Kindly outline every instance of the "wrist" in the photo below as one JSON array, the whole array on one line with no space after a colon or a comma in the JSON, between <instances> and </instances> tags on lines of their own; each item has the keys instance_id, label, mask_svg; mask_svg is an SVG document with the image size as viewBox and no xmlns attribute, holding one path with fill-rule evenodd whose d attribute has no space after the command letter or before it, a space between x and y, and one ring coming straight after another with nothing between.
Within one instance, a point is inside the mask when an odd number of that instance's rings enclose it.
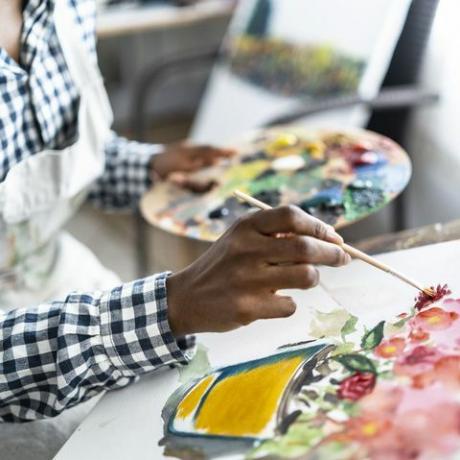
<instances>
[{"instance_id":1,"label":"wrist","mask_svg":"<svg viewBox=\"0 0 460 460\"><path fill-rule=\"evenodd\" d=\"M161 165L162 162L161 157L165 154L163 153L158 153L160 154L153 155L150 161L150 167L151 175L153 180L158 179L164 179L166 176Z\"/></svg>"},{"instance_id":2,"label":"wrist","mask_svg":"<svg viewBox=\"0 0 460 460\"><path fill-rule=\"evenodd\" d=\"M180 274L174 274L169 276L166 282L167 299L168 309L167 313L169 325L172 332L175 337L181 337L190 333L186 326L182 312L184 304L184 300L180 294L182 283L180 279Z\"/></svg>"}]
</instances>

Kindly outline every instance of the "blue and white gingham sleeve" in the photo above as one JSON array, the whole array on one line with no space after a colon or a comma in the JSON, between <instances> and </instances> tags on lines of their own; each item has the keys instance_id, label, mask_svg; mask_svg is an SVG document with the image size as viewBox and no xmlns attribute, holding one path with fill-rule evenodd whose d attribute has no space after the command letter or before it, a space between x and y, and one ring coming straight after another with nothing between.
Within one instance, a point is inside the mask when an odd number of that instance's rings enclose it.
<instances>
[{"instance_id":1,"label":"blue and white gingham sleeve","mask_svg":"<svg viewBox=\"0 0 460 460\"><path fill-rule=\"evenodd\" d=\"M105 154L105 171L90 190L89 198L96 206L108 210L118 210L135 209L141 197L152 184L150 163L153 155L163 152L164 148L160 145L142 143L125 139L112 132L112 137L106 145Z\"/></svg>"},{"instance_id":2,"label":"blue and white gingham sleeve","mask_svg":"<svg viewBox=\"0 0 460 460\"><path fill-rule=\"evenodd\" d=\"M121 388L134 381L140 375L166 365L187 363L192 353L193 337L178 341L171 332L167 317L167 304L166 281L168 272L121 285L111 291L88 294L71 294L62 302L56 302L0 314L0 421L11 422L24 422L58 415L64 410L85 401L103 391Z\"/></svg>"}]
</instances>

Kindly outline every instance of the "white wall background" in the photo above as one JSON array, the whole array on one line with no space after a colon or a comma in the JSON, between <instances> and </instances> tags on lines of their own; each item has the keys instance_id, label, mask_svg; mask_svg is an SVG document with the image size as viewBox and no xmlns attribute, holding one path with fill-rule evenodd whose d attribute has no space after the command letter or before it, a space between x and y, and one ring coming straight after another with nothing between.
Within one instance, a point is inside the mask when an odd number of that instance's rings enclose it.
<instances>
[{"instance_id":1,"label":"white wall background","mask_svg":"<svg viewBox=\"0 0 460 460\"><path fill-rule=\"evenodd\" d=\"M441 0L426 61L422 80L424 85L439 92L442 101L435 107L421 110L415 114L410 133L410 150L414 163L414 176L409 193L409 225L414 226L460 218L460 2L456 0Z\"/></svg>"}]
</instances>

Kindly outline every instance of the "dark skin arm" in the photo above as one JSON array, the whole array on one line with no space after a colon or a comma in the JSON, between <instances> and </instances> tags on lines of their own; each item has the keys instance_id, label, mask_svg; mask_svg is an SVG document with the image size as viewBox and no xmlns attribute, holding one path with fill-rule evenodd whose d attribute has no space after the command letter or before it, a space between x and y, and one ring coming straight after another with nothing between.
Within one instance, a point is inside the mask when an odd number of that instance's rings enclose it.
<instances>
[{"instance_id":1,"label":"dark skin arm","mask_svg":"<svg viewBox=\"0 0 460 460\"><path fill-rule=\"evenodd\" d=\"M184 270L171 276L167 281L169 314L169 320L173 333L177 336L201 332L222 332L231 330L261 319L290 317L297 309L292 298L277 294L278 290L295 288L308 289L318 285L319 275L316 265L341 266L350 262L350 257L338 246L343 240L331 227L308 215L296 207L281 207L276 209L249 214L234 225L200 258Z\"/></svg>"},{"instance_id":2,"label":"dark skin arm","mask_svg":"<svg viewBox=\"0 0 460 460\"><path fill-rule=\"evenodd\" d=\"M168 317L173 333L177 336L204 331L221 332L231 330L260 319L287 317L295 313L296 305L291 298L277 294L278 290L292 288L308 289L316 285L320 279L315 265L341 266L349 262L351 258L336 244L342 241L332 228L294 207L282 207L277 209L250 214L236 223L200 258L184 270L171 276L167 281L168 297ZM174 172L192 172L235 154L232 150L220 149L207 146L192 146L185 144L175 144L166 148L166 152L152 158L152 170L164 179ZM14 60L19 61L22 20L21 0L0 0L0 16L2 24L0 28L0 44ZM285 234L281 239L278 234Z\"/></svg>"}]
</instances>

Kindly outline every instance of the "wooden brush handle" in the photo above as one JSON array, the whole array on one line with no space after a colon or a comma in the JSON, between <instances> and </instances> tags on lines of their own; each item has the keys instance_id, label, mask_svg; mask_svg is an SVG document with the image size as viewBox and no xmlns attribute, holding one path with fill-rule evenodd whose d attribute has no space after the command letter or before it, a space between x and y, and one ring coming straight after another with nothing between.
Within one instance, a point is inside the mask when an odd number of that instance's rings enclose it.
<instances>
[{"instance_id":1,"label":"wooden brush handle","mask_svg":"<svg viewBox=\"0 0 460 460\"><path fill-rule=\"evenodd\" d=\"M422 287L422 285L409 278L391 267L383 263L363 252L345 243L340 245L346 253L347 252L352 258L358 259L383 271L392 275L415 288L428 295L431 295L431 290ZM245 202L263 210L267 210L272 209L272 207L236 189L233 194L236 197Z\"/></svg>"}]
</instances>

